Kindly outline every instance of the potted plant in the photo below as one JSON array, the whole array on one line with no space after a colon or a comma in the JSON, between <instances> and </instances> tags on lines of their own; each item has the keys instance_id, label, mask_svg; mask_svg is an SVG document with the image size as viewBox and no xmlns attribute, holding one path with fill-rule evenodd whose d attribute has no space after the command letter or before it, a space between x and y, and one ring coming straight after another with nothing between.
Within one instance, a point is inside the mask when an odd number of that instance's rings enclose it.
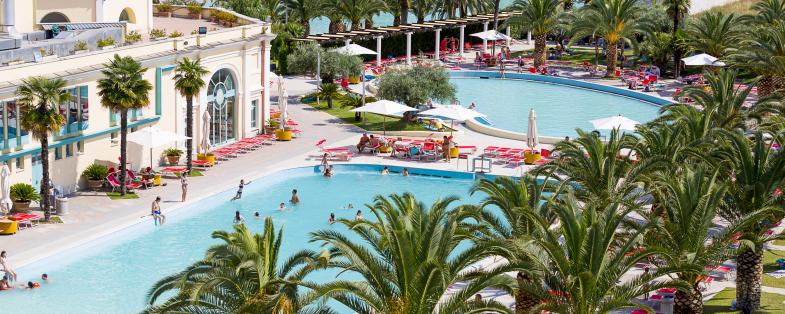
<instances>
[{"instance_id":1,"label":"potted plant","mask_svg":"<svg viewBox=\"0 0 785 314\"><path fill-rule=\"evenodd\" d=\"M171 38L175 38L184 36L183 35L183 33L178 31L175 31L169 34L170 39Z\"/></svg>"},{"instance_id":2,"label":"potted plant","mask_svg":"<svg viewBox=\"0 0 785 314\"><path fill-rule=\"evenodd\" d=\"M112 37L108 37L101 39L97 40L97 46L102 50L107 50L115 47L115 39Z\"/></svg>"},{"instance_id":3,"label":"potted plant","mask_svg":"<svg viewBox=\"0 0 785 314\"><path fill-rule=\"evenodd\" d=\"M21 212L25 212L29 210L30 204L32 201L36 201L40 200L40 195L32 185L25 183L15 183L10 188L10 197L13 201L15 210Z\"/></svg>"},{"instance_id":4,"label":"potted plant","mask_svg":"<svg viewBox=\"0 0 785 314\"><path fill-rule=\"evenodd\" d=\"M88 48L87 42L80 40L74 44L74 46L73 50L74 54L80 54L85 53L89 51L89 46Z\"/></svg>"},{"instance_id":5,"label":"potted plant","mask_svg":"<svg viewBox=\"0 0 785 314\"><path fill-rule=\"evenodd\" d=\"M175 147L165 149L164 153L170 165L177 165L181 156L183 153L183 151Z\"/></svg>"},{"instance_id":6,"label":"potted plant","mask_svg":"<svg viewBox=\"0 0 785 314\"><path fill-rule=\"evenodd\" d=\"M149 34L152 41L153 40L157 40L163 38L165 38L167 35L165 30L161 29L152 29Z\"/></svg>"},{"instance_id":7,"label":"potted plant","mask_svg":"<svg viewBox=\"0 0 785 314\"><path fill-rule=\"evenodd\" d=\"M125 36L127 45L128 44L132 44L138 42L142 40L142 37L140 33L136 31L131 31Z\"/></svg>"},{"instance_id":8,"label":"potted plant","mask_svg":"<svg viewBox=\"0 0 785 314\"><path fill-rule=\"evenodd\" d=\"M109 174L108 168L104 165L93 163L83 170L82 174L85 178L87 182L88 188L94 191L98 191L103 185L105 179Z\"/></svg>"},{"instance_id":9,"label":"potted plant","mask_svg":"<svg viewBox=\"0 0 785 314\"><path fill-rule=\"evenodd\" d=\"M201 153L197 154L197 159L200 160L205 160L209 162L211 167L215 165L215 156L213 153L209 152L207 153Z\"/></svg>"},{"instance_id":10,"label":"potted plant","mask_svg":"<svg viewBox=\"0 0 785 314\"><path fill-rule=\"evenodd\" d=\"M280 120L271 118L266 121L265 128L265 134L270 135L274 134L275 132L278 128L280 124Z\"/></svg>"},{"instance_id":11,"label":"potted plant","mask_svg":"<svg viewBox=\"0 0 785 314\"><path fill-rule=\"evenodd\" d=\"M161 17L171 17L172 6L170 4L166 3L162 3L157 6L157 11L156 16Z\"/></svg>"},{"instance_id":12,"label":"potted plant","mask_svg":"<svg viewBox=\"0 0 785 314\"><path fill-rule=\"evenodd\" d=\"M189 14L189 18L194 19L202 19L202 8L201 4L200 4L195 1L188 3L187 7Z\"/></svg>"}]
</instances>

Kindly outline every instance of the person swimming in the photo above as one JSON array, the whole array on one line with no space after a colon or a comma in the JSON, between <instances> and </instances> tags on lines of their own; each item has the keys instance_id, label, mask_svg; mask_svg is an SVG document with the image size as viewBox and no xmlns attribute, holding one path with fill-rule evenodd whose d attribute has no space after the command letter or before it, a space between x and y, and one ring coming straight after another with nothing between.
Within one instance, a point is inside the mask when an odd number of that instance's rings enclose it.
<instances>
[{"instance_id":1,"label":"person swimming","mask_svg":"<svg viewBox=\"0 0 785 314\"><path fill-rule=\"evenodd\" d=\"M333 169L332 165L325 169L325 170L323 174L326 177L332 177L334 173L333 174Z\"/></svg>"},{"instance_id":2,"label":"person swimming","mask_svg":"<svg viewBox=\"0 0 785 314\"><path fill-rule=\"evenodd\" d=\"M233 224L237 225L244 224L244 220L239 211L236 211L235 216L233 222Z\"/></svg>"},{"instance_id":3,"label":"person swimming","mask_svg":"<svg viewBox=\"0 0 785 314\"><path fill-rule=\"evenodd\" d=\"M41 278L42 282L48 282L49 279L47 274L45 273L43 274L42 274Z\"/></svg>"},{"instance_id":4,"label":"person swimming","mask_svg":"<svg viewBox=\"0 0 785 314\"><path fill-rule=\"evenodd\" d=\"M261 219L260 213L258 211L254 213L254 219L258 220Z\"/></svg>"},{"instance_id":5,"label":"person swimming","mask_svg":"<svg viewBox=\"0 0 785 314\"><path fill-rule=\"evenodd\" d=\"M8 275L4 275L2 279L1 281L0 279L0 291L5 290L9 290L14 288L10 285Z\"/></svg>"},{"instance_id":6,"label":"person swimming","mask_svg":"<svg viewBox=\"0 0 785 314\"><path fill-rule=\"evenodd\" d=\"M297 189L293 189L295 190L292 190L292 195L290 201L291 203L296 205L297 204L300 202L299 197L297 195Z\"/></svg>"},{"instance_id":7,"label":"person swimming","mask_svg":"<svg viewBox=\"0 0 785 314\"><path fill-rule=\"evenodd\" d=\"M408 168L403 168L402 173L401 172L402 176L409 176L409 172Z\"/></svg>"},{"instance_id":8,"label":"person swimming","mask_svg":"<svg viewBox=\"0 0 785 314\"><path fill-rule=\"evenodd\" d=\"M230 201L233 201L241 198L244 186L251 183L251 181L250 180L247 184L243 179L241 179L236 194Z\"/></svg>"},{"instance_id":9,"label":"person swimming","mask_svg":"<svg viewBox=\"0 0 785 314\"><path fill-rule=\"evenodd\" d=\"M279 211L284 211L288 208L285 207L285 203L281 202L283 203L280 203L279 207Z\"/></svg>"},{"instance_id":10,"label":"person swimming","mask_svg":"<svg viewBox=\"0 0 785 314\"><path fill-rule=\"evenodd\" d=\"M334 213L331 213L329 218L328 219L328 223L330 224L334 224L336 221Z\"/></svg>"},{"instance_id":11,"label":"person swimming","mask_svg":"<svg viewBox=\"0 0 785 314\"><path fill-rule=\"evenodd\" d=\"M364 220L363 219L361 210L358 210L355 216L355 220L358 221Z\"/></svg>"},{"instance_id":12,"label":"person swimming","mask_svg":"<svg viewBox=\"0 0 785 314\"><path fill-rule=\"evenodd\" d=\"M40 284L37 282L28 281L26 288L27 289L35 289L40 287Z\"/></svg>"},{"instance_id":13,"label":"person swimming","mask_svg":"<svg viewBox=\"0 0 785 314\"><path fill-rule=\"evenodd\" d=\"M381 175L386 175L389 173L389 169L388 166L384 166L381 172Z\"/></svg>"}]
</instances>

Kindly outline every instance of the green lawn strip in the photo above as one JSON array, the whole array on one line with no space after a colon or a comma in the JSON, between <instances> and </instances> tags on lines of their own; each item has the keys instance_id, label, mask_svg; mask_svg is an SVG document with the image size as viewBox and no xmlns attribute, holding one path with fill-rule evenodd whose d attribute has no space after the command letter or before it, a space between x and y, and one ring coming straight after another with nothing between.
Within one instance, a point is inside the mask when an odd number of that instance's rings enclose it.
<instances>
[{"instance_id":1,"label":"green lawn strip","mask_svg":"<svg viewBox=\"0 0 785 314\"><path fill-rule=\"evenodd\" d=\"M712 298L704 303L704 313L729 314L739 312L730 310L730 306L736 295L736 289L728 288L724 289ZM783 313L785 295L762 292L761 297L761 308L753 313Z\"/></svg>"},{"instance_id":2,"label":"green lawn strip","mask_svg":"<svg viewBox=\"0 0 785 314\"><path fill-rule=\"evenodd\" d=\"M314 102L305 102L309 105L316 109L332 115L340 119L345 123L351 124L370 131L382 131L383 129L384 116L368 113L366 115L365 128L362 121L355 121L355 113L350 111L353 108L343 106L343 101L339 100L333 100L333 109L329 109L326 101L321 100L320 103ZM418 124L402 122L400 118L394 117L386 117L386 131L430 131Z\"/></svg>"},{"instance_id":3,"label":"green lawn strip","mask_svg":"<svg viewBox=\"0 0 785 314\"><path fill-rule=\"evenodd\" d=\"M189 177L197 177L204 176L204 175L202 171L196 169L192 169L190 173ZM179 172L174 175L179 178L180 176Z\"/></svg>"},{"instance_id":4,"label":"green lawn strip","mask_svg":"<svg viewBox=\"0 0 785 314\"><path fill-rule=\"evenodd\" d=\"M125 196L121 196L119 192L107 192L106 195L112 200L131 199L138 199L139 197L137 194L128 192Z\"/></svg>"},{"instance_id":5,"label":"green lawn strip","mask_svg":"<svg viewBox=\"0 0 785 314\"><path fill-rule=\"evenodd\" d=\"M762 282L762 286L766 286L780 288L785 288L785 278L774 278L770 276L766 275L766 273L774 272L779 269L779 267L776 262L776 260L781 258L785 259L785 251L768 250L764 252L763 260L764 266Z\"/></svg>"}]
</instances>

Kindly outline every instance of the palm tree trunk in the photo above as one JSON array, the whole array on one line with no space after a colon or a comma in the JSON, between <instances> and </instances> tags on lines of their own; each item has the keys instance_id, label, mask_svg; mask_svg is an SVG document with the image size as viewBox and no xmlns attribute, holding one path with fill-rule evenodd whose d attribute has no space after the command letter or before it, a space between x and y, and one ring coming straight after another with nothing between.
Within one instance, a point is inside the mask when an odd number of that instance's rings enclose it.
<instances>
[{"instance_id":1,"label":"palm tree trunk","mask_svg":"<svg viewBox=\"0 0 785 314\"><path fill-rule=\"evenodd\" d=\"M679 28L680 20L679 4L677 1L674 6L673 24L672 37L672 46L676 41L676 34ZM673 48L674 48L673 52L674 56L674 77L679 77L680 74L681 58L682 53L680 48L679 48L674 45Z\"/></svg>"},{"instance_id":2,"label":"palm tree trunk","mask_svg":"<svg viewBox=\"0 0 785 314\"><path fill-rule=\"evenodd\" d=\"M758 93L760 97L768 96L778 92L782 93L785 89L785 78L772 76L770 75L766 75L761 77L757 84L758 88Z\"/></svg>"},{"instance_id":3,"label":"palm tree trunk","mask_svg":"<svg viewBox=\"0 0 785 314\"><path fill-rule=\"evenodd\" d=\"M537 34L534 39L535 43L534 58L534 66L537 70L541 67L544 62L545 57L546 41L546 34Z\"/></svg>"},{"instance_id":4,"label":"palm tree trunk","mask_svg":"<svg viewBox=\"0 0 785 314\"><path fill-rule=\"evenodd\" d=\"M736 282L737 294L736 292L737 308L743 313L750 313L759 308L760 304L761 284L761 279L763 268L763 255L761 250L752 250L748 249L737 255L737 273Z\"/></svg>"},{"instance_id":5,"label":"palm tree trunk","mask_svg":"<svg viewBox=\"0 0 785 314\"><path fill-rule=\"evenodd\" d=\"M40 200L41 209L44 213L44 220L49 222L51 215L49 200L49 183L50 179L49 170L49 162L48 139L47 135L40 136L41 153L40 158L41 156L42 176L42 180L40 183L40 188L41 202Z\"/></svg>"},{"instance_id":6,"label":"palm tree trunk","mask_svg":"<svg viewBox=\"0 0 785 314\"><path fill-rule=\"evenodd\" d=\"M615 73L616 69L617 53L617 42L612 42L606 41L606 62L607 66L606 73L606 77L613 77Z\"/></svg>"},{"instance_id":7,"label":"palm tree trunk","mask_svg":"<svg viewBox=\"0 0 785 314\"><path fill-rule=\"evenodd\" d=\"M573 5L572 0L564 0L563 3L563 7L564 11L570 11L573 7Z\"/></svg>"},{"instance_id":8,"label":"palm tree trunk","mask_svg":"<svg viewBox=\"0 0 785 314\"><path fill-rule=\"evenodd\" d=\"M462 1L459 8L459 13L461 18L463 18L467 17L467 12L465 4Z\"/></svg>"},{"instance_id":9,"label":"palm tree trunk","mask_svg":"<svg viewBox=\"0 0 785 314\"><path fill-rule=\"evenodd\" d=\"M403 24L407 24L408 23L409 5L409 0L399 0L400 10L400 17L399 23L401 23L397 25Z\"/></svg>"},{"instance_id":10,"label":"palm tree trunk","mask_svg":"<svg viewBox=\"0 0 785 314\"><path fill-rule=\"evenodd\" d=\"M126 185L126 180L127 142L127 134L128 120L127 122L128 110L126 109L121 109L120 112L120 162L119 169L120 173L118 178L120 185L120 195L122 196L126 195L127 190Z\"/></svg>"},{"instance_id":11,"label":"palm tree trunk","mask_svg":"<svg viewBox=\"0 0 785 314\"><path fill-rule=\"evenodd\" d=\"M417 23L420 24L424 23L424 17L425 19L424 15L419 15L417 18Z\"/></svg>"},{"instance_id":12,"label":"palm tree trunk","mask_svg":"<svg viewBox=\"0 0 785 314\"><path fill-rule=\"evenodd\" d=\"M310 34L310 22L308 19L304 19L301 24L302 24L303 28L304 28L304 32L306 36Z\"/></svg>"},{"instance_id":13,"label":"palm tree trunk","mask_svg":"<svg viewBox=\"0 0 785 314\"><path fill-rule=\"evenodd\" d=\"M186 160L187 173L190 174L192 169L193 139L193 95L186 95L186 111L187 109L186 118L186 136L188 137L186 140L186 154L187 162Z\"/></svg>"},{"instance_id":14,"label":"palm tree trunk","mask_svg":"<svg viewBox=\"0 0 785 314\"><path fill-rule=\"evenodd\" d=\"M374 27L373 20L372 18L366 18L364 22L364 28L369 29Z\"/></svg>"},{"instance_id":15,"label":"palm tree trunk","mask_svg":"<svg viewBox=\"0 0 785 314\"><path fill-rule=\"evenodd\" d=\"M535 307L541 303L538 299L533 296L522 289L519 288L515 294L515 313L518 314L528 313ZM519 287L523 285L527 281L531 280L523 273L519 272L516 277L517 282Z\"/></svg>"},{"instance_id":16,"label":"palm tree trunk","mask_svg":"<svg viewBox=\"0 0 785 314\"><path fill-rule=\"evenodd\" d=\"M358 21L352 21L351 29L352 31L356 30L360 30L362 28L360 20L356 20Z\"/></svg>"},{"instance_id":17,"label":"palm tree trunk","mask_svg":"<svg viewBox=\"0 0 785 314\"><path fill-rule=\"evenodd\" d=\"M697 283L689 292L677 291L675 295L673 313L684 314L703 314L703 305L702 292L698 288Z\"/></svg>"},{"instance_id":18,"label":"palm tree trunk","mask_svg":"<svg viewBox=\"0 0 785 314\"><path fill-rule=\"evenodd\" d=\"M401 23L401 19L400 15L395 15L394 18L393 22L393 26L399 26Z\"/></svg>"}]
</instances>

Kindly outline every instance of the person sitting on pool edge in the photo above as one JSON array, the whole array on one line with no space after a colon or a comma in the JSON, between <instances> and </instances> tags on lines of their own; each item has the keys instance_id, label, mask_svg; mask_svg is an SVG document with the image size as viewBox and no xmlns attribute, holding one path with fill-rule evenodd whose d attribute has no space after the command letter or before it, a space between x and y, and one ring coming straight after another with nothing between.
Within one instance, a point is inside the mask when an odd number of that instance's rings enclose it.
<instances>
[{"instance_id":1,"label":"person sitting on pool edge","mask_svg":"<svg viewBox=\"0 0 785 314\"><path fill-rule=\"evenodd\" d=\"M5 290L10 290L14 288L9 284L9 279L8 275L4 275L2 279L1 281L0 279L0 291Z\"/></svg>"}]
</instances>

